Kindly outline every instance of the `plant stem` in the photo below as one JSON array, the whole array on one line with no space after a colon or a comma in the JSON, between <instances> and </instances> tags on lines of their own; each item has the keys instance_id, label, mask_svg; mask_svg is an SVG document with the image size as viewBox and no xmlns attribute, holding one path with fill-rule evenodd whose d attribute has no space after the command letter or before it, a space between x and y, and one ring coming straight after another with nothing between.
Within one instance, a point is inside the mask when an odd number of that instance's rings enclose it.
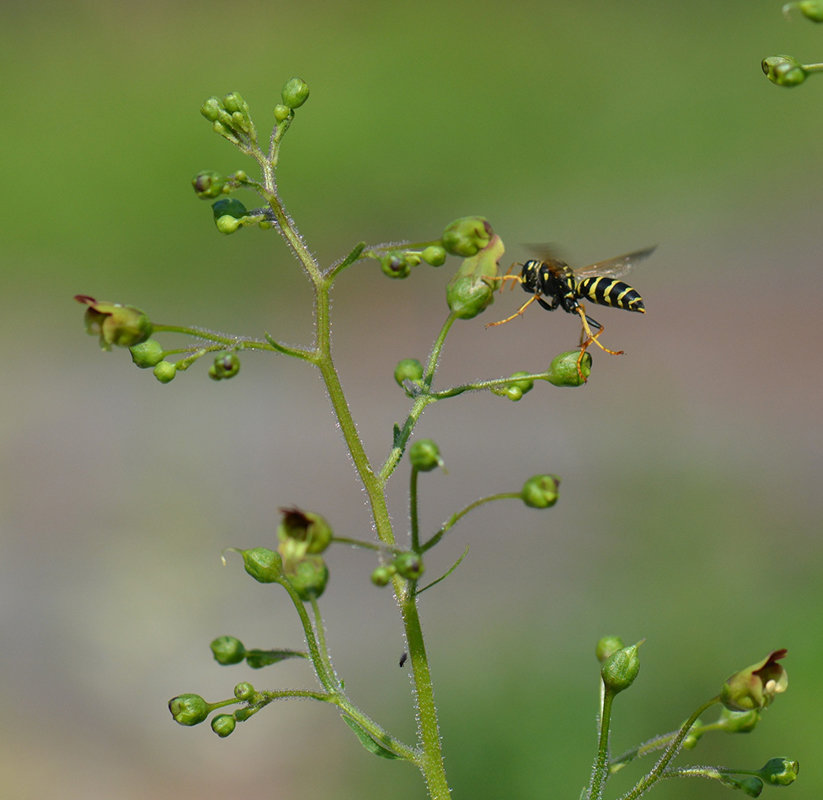
<instances>
[{"instance_id":1,"label":"plant stem","mask_svg":"<svg viewBox=\"0 0 823 800\"><path fill-rule=\"evenodd\" d=\"M607 687L603 686L602 695L601 712L599 716L599 723L600 727L597 753L590 786L586 795L589 800L599 800L602 796L608 774L608 759L610 724L611 710L615 693Z\"/></svg>"}]
</instances>

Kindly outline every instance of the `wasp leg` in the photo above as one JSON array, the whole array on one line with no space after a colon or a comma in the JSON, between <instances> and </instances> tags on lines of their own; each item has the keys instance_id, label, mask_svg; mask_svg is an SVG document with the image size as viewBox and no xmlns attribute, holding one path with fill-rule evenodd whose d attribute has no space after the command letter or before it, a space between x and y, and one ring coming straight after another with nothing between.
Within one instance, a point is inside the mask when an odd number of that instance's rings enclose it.
<instances>
[{"instance_id":1,"label":"wasp leg","mask_svg":"<svg viewBox=\"0 0 823 800\"><path fill-rule=\"evenodd\" d=\"M492 327L504 324L523 314L528 306L536 300L537 300L537 295L533 295L512 315L502 320L488 324L484 327Z\"/></svg>"},{"instance_id":2,"label":"wasp leg","mask_svg":"<svg viewBox=\"0 0 823 800\"><path fill-rule=\"evenodd\" d=\"M590 345L595 344L603 351L612 355L621 355L624 351L615 351L608 348L601 344L598 339L605 330L604 326L586 315L584 307L581 304L575 309L581 318L582 326L580 345L580 353L577 362L577 367L578 375L584 383L586 380L582 373L581 366L583 357ZM591 326L597 327L597 333L592 332Z\"/></svg>"}]
</instances>

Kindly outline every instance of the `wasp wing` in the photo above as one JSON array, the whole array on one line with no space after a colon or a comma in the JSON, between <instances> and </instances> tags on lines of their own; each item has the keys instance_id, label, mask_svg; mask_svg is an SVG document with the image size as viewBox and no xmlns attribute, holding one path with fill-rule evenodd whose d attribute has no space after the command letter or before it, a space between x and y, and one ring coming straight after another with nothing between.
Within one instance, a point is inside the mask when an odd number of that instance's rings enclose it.
<instances>
[{"instance_id":1,"label":"wasp wing","mask_svg":"<svg viewBox=\"0 0 823 800\"><path fill-rule=\"evenodd\" d=\"M656 249L656 245L641 250L635 251L574 270L575 277L582 278L602 276L612 278L620 278L632 270L637 263L650 255Z\"/></svg>"}]
</instances>

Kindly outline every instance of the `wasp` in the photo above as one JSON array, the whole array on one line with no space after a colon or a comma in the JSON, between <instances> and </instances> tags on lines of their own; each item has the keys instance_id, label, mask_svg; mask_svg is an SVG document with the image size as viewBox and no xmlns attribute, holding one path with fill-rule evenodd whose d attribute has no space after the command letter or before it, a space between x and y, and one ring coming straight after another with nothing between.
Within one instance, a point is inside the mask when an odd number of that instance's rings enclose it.
<instances>
[{"instance_id":1,"label":"wasp","mask_svg":"<svg viewBox=\"0 0 823 800\"><path fill-rule=\"evenodd\" d=\"M588 315L580 300L587 300L600 305L615 307L630 311L645 313L644 301L639 293L632 287L618 279L630 271L637 262L647 257L655 250L656 245L573 270L566 262L554 256L544 255L539 259L529 259L523 265L513 264L509 272L516 266L521 266L520 275L507 274L498 278L503 282L508 280L517 282L525 292L532 295L514 314L498 322L490 323L487 328L504 324L523 314L534 301L550 312L559 307L569 313L579 314L582 324L580 344L581 351L578 360L578 374L583 378L580 368L583 356L590 345L595 344L608 354L619 355L624 351L609 350L597 340L604 330L604 326Z\"/></svg>"}]
</instances>

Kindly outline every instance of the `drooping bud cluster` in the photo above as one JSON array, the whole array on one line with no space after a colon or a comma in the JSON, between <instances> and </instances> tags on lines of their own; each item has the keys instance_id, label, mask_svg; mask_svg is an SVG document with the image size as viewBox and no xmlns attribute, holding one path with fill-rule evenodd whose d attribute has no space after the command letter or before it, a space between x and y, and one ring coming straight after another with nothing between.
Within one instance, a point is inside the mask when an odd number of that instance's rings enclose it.
<instances>
[{"instance_id":1,"label":"drooping bud cluster","mask_svg":"<svg viewBox=\"0 0 823 800\"><path fill-rule=\"evenodd\" d=\"M374 569L371 575L371 580L374 585L382 587L387 585L396 574L410 581L417 581L423 575L425 568L422 556L418 553L410 551L398 553L391 562L381 565Z\"/></svg>"},{"instance_id":2,"label":"drooping bud cluster","mask_svg":"<svg viewBox=\"0 0 823 800\"><path fill-rule=\"evenodd\" d=\"M230 92L221 99L213 96L206 100L201 107L200 112L207 120L211 121L214 131L235 144L249 145L256 142L257 138L256 130L250 116L248 104L238 92Z\"/></svg>"}]
</instances>

